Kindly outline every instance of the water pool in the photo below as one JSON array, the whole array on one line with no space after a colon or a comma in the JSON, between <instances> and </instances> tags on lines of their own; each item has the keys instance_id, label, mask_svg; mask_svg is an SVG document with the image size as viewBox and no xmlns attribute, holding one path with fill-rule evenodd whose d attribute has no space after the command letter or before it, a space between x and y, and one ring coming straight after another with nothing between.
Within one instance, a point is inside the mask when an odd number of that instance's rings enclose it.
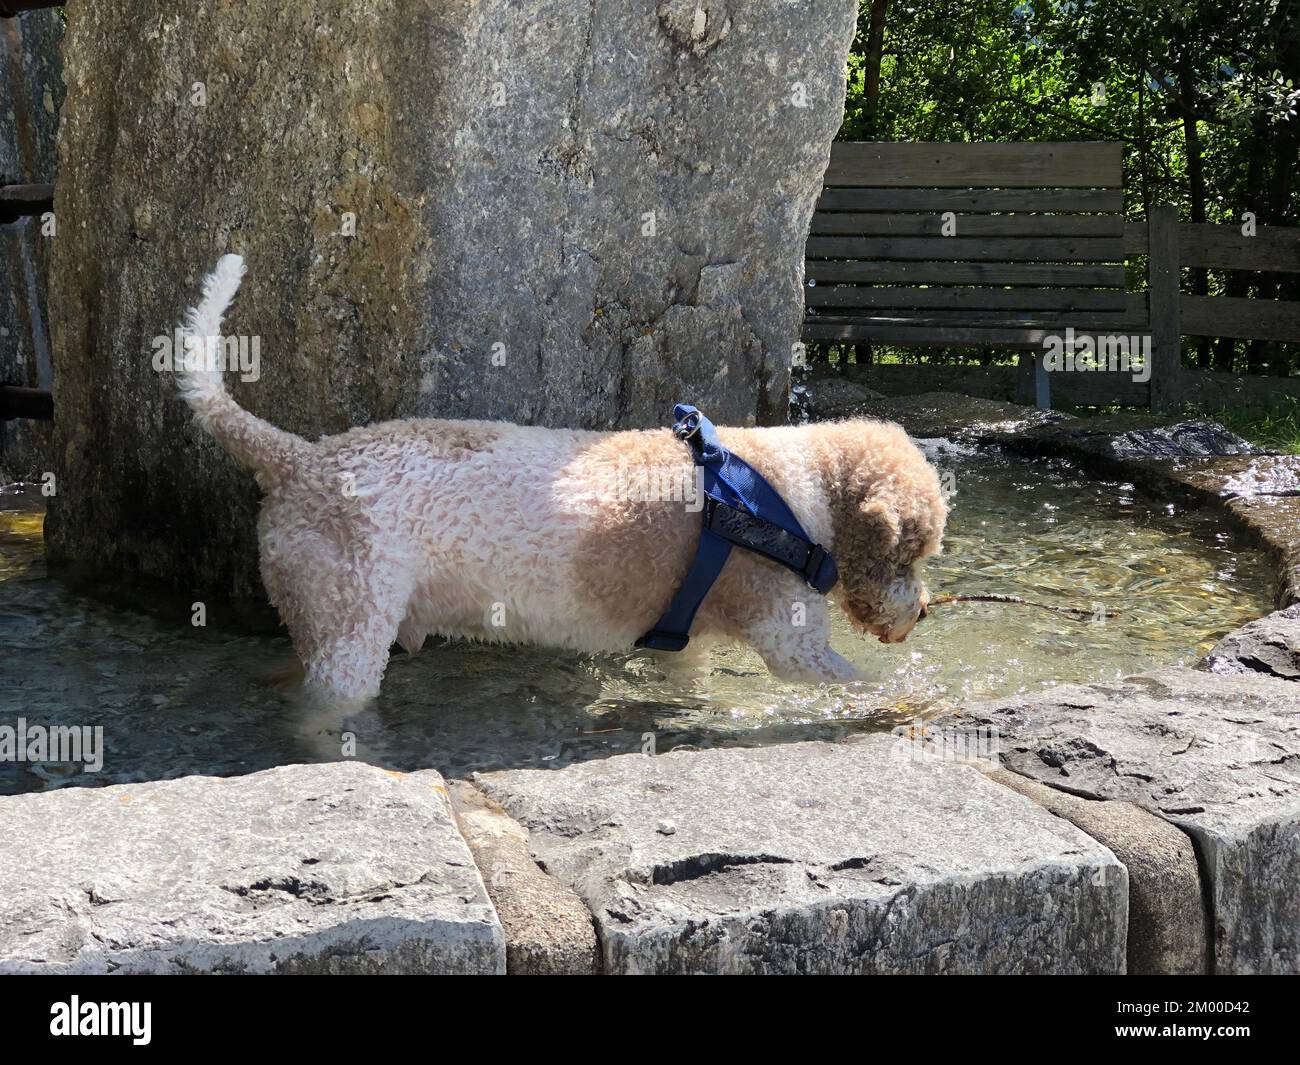
<instances>
[{"instance_id":1,"label":"water pool","mask_svg":"<svg viewBox=\"0 0 1300 1065\"><path fill-rule=\"evenodd\" d=\"M650 733L657 749L833 737L854 731L883 729L954 704L1066 682L1103 680L1200 657L1217 637L1271 609L1272 577L1266 558L1229 531L1221 515L1150 500L1122 482L1098 481L1063 463L1034 464L935 442L927 446L954 491L945 554L928 564L931 594L994 593L1118 614L1098 623L1013 605L957 604L936 607L905 644L890 646L856 635L838 618L833 640L838 650L867 669L871 680L845 685L801 687L775 681L752 653L738 647L716 651L708 678L688 688L666 678L649 655L585 657L546 649L431 642L418 657L395 653L375 709L347 720L372 759L402 770L433 766L450 775L509 766L553 766L584 758L640 750ZM0 763L0 793L167 778L195 773L236 774L288 763L340 757L337 742L289 710L280 696L254 679L291 659L288 639L191 628L186 614L135 613L84 597L47 575L42 561L38 496L11 490L0 501L0 725L22 716L30 723L104 726L104 767L93 776L70 764Z\"/></svg>"}]
</instances>

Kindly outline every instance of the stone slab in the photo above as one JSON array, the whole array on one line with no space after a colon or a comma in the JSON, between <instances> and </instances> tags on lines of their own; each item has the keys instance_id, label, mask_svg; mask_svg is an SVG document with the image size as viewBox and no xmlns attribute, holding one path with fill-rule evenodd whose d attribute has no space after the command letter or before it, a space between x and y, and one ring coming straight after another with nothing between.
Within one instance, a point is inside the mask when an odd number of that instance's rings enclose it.
<instances>
[{"instance_id":1,"label":"stone slab","mask_svg":"<svg viewBox=\"0 0 1300 1065\"><path fill-rule=\"evenodd\" d=\"M976 973L1123 972L1127 915L1127 876L1111 852L1023 797L988 781L972 766L907 756L891 736L875 736L847 744L803 743L764 748L672 752L661 756L625 755L551 771L519 770L480 775L475 782L529 830L533 855L548 872L573 887L595 916L607 973Z\"/></svg>"},{"instance_id":2,"label":"stone slab","mask_svg":"<svg viewBox=\"0 0 1300 1065\"><path fill-rule=\"evenodd\" d=\"M441 776L431 771L405 775L355 763L288 766L236 778L200 777L98 788L80 788L0 798L0 899L0 973L502 973L506 970L503 932L465 842L457 830Z\"/></svg>"},{"instance_id":3,"label":"stone slab","mask_svg":"<svg viewBox=\"0 0 1300 1065\"><path fill-rule=\"evenodd\" d=\"M1128 974L1186 975L1206 973L1208 966L1209 922L1195 850L1188 835L1167 821L1129 802L1087 800L1000 768L988 772L989 778L1030 798L1050 812L1071 822L1110 850L1127 868L1129 881Z\"/></svg>"},{"instance_id":4,"label":"stone slab","mask_svg":"<svg viewBox=\"0 0 1300 1065\"><path fill-rule=\"evenodd\" d=\"M571 889L543 871L530 856L528 832L496 803L466 781L453 781L447 784L458 824L470 848L504 928L507 946L507 972L511 975L589 975L599 973L599 947L590 912Z\"/></svg>"},{"instance_id":5,"label":"stone slab","mask_svg":"<svg viewBox=\"0 0 1300 1065\"><path fill-rule=\"evenodd\" d=\"M1284 610L1275 612L1248 624L1222 638L1212 649L1201 664L1206 670L1225 675L1251 673L1261 673L1287 680L1300 680L1300 602Z\"/></svg>"},{"instance_id":6,"label":"stone slab","mask_svg":"<svg viewBox=\"0 0 1300 1065\"><path fill-rule=\"evenodd\" d=\"M1196 843L1209 885L1214 924L1214 970L1247 973L1300 972L1300 685L1260 673L1224 675L1182 667L1172 667L1109 684L1058 687L1043 693L966 707L960 720L997 727L1001 736L1005 762L1013 771L1084 797L1133 802L1184 828Z\"/></svg>"}]
</instances>

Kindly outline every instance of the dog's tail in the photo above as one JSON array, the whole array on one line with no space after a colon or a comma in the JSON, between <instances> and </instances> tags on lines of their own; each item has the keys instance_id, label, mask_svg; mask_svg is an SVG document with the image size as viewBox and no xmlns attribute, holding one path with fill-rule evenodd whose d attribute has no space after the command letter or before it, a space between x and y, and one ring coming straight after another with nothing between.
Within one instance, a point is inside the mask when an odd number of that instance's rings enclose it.
<instances>
[{"instance_id":1,"label":"dog's tail","mask_svg":"<svg viewBox=\"0 0 1300 1065\"><path fill-rule=\"evenodd\" d=\"M221 335L222 318L239 287L245 268L241 257L232 253L223 256L205 280L200 304L188 310L183 330L185 350L174 357L180 393L195 412L196 420L237 460L252 469L264 488L287 478L312 446L304 439L279 429L241 407L227 391L222 377L224 346Z\"/></svg>"}]
</instances>

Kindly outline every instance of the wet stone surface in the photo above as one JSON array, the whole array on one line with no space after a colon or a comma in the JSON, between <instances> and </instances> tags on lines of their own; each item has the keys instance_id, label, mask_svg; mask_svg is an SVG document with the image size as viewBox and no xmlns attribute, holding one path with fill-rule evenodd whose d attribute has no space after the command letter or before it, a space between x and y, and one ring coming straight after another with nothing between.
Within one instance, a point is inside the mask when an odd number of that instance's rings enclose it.
<instances>
[{"instance_id":1,"label":"wet stone surface","mask_svg":"<svg viewBox=\"0 0 1300 1065\"><path fill-rule=\"evenodd\" d=\"M1300 681L1300 603L1246 625L1220 640L1202 663L1202 668L1222 675L1260 673L1287 680Z\"/></svg>"},{"instance_id":2,"label":"wet stone surface","mask_svg":"<svg viewBox=\"0 0 1300 1065\"><path fill-rule=\"evenodd\" d=\"M1054 425L1049 430L1038 428L1032 435L1038 439L1049 438L1087 449L1115 459L1222 456L1255 454L1256 450L1250 443L1210 421L1198 420L1175 422L1158 416L1126 414L1087 418Z\"/></svg>"},{"instance_id":3,"label":"wet stone surface","mask_svg":"<svg viewBox=\"0 0 1300 1065\"><path fill-rule=\"evenodd\" d=\"M948 437L970 441L1001 440L1004 436L1020 434L1035 427L1056 424L1070 420L1071 416L1058 412L1045 412L1011 403L947 393L926 393L912 396L894 397L864 403L854 411L856 415L898 422L915 438Z\"/></svg>"},{"instance_id":4,"label":"wet stone surface","mask_svg":"<svg viewBox=\"0 0 1300 1065\"><path fill-rule=\"evenodd\" d=\"M1258 672L1227 674L1173 667L1103 685L1065 686L1034 696L965 707L959 721L995 727L1002 739L1004 764L1018 773L1084 797L1128 801L1152 811L1190 832L1201 854L1213 895L1215 968L1221 972L1300 972L1300 715L1300 684Z\"/></svg>"}]
</instances>

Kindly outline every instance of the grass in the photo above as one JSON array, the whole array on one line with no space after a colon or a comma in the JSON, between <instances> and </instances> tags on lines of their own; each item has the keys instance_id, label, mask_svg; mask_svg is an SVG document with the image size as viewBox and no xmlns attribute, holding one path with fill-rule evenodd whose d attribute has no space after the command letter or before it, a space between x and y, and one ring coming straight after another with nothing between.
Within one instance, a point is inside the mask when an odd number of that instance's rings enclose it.
<instances>
[{"instance_id":1,"label":"grass","mask_svg":"<svg viewBox=\"0 0 1300 1065\"><path fill-rule=\"evenodd\" d=\"M1275 396L1267 406L1246 406L1216 407L1208 405L1190 406L1183 411L1184 416L1209 418L1254 444L1270 451L1300 456L1300 397L1282 394ZM1082 408L1060 403L1055 408L1084 417L1119 413L1127 409L1114 405ZM883 348L876 352L875 362L881 366L916 361L916 356L901 357L899 349ZM848 359L848 348L839 348L837 361L843 365Z\"/></svg>"},{"instance_id":2,"label":"grass","mask_svg":"<svg viewBox=\"0 0 1300 1065\"><path fill-rule=\"evenodd\" d=\"M1211 418L1252 443L1273 451L1300 455L1300 398L1292 396L1279 396L1267 407L1229 407L1214 409L1203 407L1188 412Z\"/></svg>"}]
</instances>

